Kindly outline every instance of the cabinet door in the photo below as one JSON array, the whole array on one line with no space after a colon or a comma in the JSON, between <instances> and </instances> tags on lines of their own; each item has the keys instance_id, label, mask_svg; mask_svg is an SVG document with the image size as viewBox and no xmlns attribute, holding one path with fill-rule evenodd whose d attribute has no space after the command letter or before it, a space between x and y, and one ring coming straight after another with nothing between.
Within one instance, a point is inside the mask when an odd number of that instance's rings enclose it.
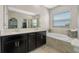
<instances>
[{"instance_id":1,"label":"cabinet door","mask_svg":"<svg viewBox=\"0 0 79 59\"><path fill-rule=\"evenodd\" d=\"M25 38L26 42L25 46L26 52L29 52L29 41L27 35Z\"/></svg>"},{"instance_id":2,"label":"cabinet door","mask_svg":"<svg viewBox=\"0 0 79 59\"><path fill-rule=\"evenodd\" d=\"M26 48L25 44L26 46L26 40L24 38L24 34L19 34L21 35L16 35L16 39L15 37L14 41L15 39L14 44L15 49L14 47L14 53L25 53L26 51L25 46Z\"/></svg>"},{"instance_id":3,"label":"cabinet door","mask_svg":"<svg viewBox=\"0 0 79 59\"><path fill-rule=\"evenodd\" d=\"M9 52L13 52L15 48L15 43L14 45L15 40L13 40L13 36L4 36L0 39L2 39L2 45L1 43L2 47L1 46L2 50L1 52L5 52L5 53Z\"/></svg>"},{"instance_id":4,"label":"cabinet door","mask_svg":"<svg viewBox=\"0 0 79 59\"><path fill-rule=\"evenodd\" d=\"M25 45L26 40L17 40L19 41L15 41L15 51L13 52L18 53L25 53L26 52Z\"/></svg>"},{"instance_id":5,"label":"cabinet door","mask_svg":"<svg viewBox=\"0 0 79 59\"><path fill-rule=\"evenodd\" d=\"M26 45L26 41L23 37L22 35L14 35L10 36L6 36L2 37L2 52L9 53L22 53L26 52L25 45Z\"/></svg>"},{"instance_id":6,"label":"cabinet door","mask_svg":"<svg viewBox=\"0 0 79 59\"><path fill-rule=\"evenodd\" d=\"M0 38L0 54L1 52L1 36Z\"/></svg>"},{"instance_id":7,"label":"cabinet door","mask_svg":"<svg viewBox=\"0 0 79 59\"><path fill-rule=\"evenodd\" d=\"M36 34L36 47L40 47L42 45L41 42L41 35L38 31Z\"/></svg>"},{"instance_id":8,"label":"cabinet door","mask_svg":"<svg viewBox=\"0 0 79 59\"><path fill-rule=\"evenodd\" d=\"M20 43L21 44L20 48L21 46L21 50L25 51L23 52L28 52L29 45L28 44L29 41L28 40L27 34L23 34L23 36L22 34L23 38Z\"/></svg>"},{"instance_id":9,"label":"cabinet door","mask_svg":"<svg viewBox=\"0 0 79 59\"><path fill-rule=\"evenodd\" d=\"M46 44L46 31L42 31L41 34L41 44Z\"/></svg>"},{"instance_id":10,"label":"cabinet door","mask_svg":"<svg viewBox=\"0 0 79 59\"><path fill-rule=\"evenodd\" d=\"M46 43L46 32L37 32L36 35L36 47L39 47Z\"/></svg>"},{"instance_id":11,"label":"cabinet door","mask_svg":"<svg viewBox=\"0 0 79 59\"><path fill-rule=\"evenodd\" d=\"M30 33L28 34L29 42L29 51L31 51L35 49L36 48L35 45L35 33Z\"/></svg>"}]
</instances>

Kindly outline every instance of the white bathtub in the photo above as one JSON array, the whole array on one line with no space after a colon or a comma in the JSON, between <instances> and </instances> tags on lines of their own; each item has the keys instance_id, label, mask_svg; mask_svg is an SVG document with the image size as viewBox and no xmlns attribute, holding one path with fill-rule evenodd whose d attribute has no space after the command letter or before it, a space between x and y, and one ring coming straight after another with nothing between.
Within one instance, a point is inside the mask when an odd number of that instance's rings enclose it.
<instances>
[{"instance_id":1,"label":"white bathtub","mask_svg":"<svg viewBox=\"0 0 79 59\"><path fill-rule=\"evenodd\" d=\"M72 39L73 38L68 37L67 35L55 33L47 33L47 37L56 38L54 39L61 40L67 42L69 42L70 43Z\"/></svg>"}]
</instances>

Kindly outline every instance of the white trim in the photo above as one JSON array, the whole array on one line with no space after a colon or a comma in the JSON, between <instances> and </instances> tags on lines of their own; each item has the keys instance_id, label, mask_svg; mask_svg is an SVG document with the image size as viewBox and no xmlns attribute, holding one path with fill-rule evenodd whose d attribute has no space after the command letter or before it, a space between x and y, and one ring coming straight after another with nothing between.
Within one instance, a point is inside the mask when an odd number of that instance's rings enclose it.
<instances>
[{"instance_id":1,"label":"white trim","mask_svg":"<svg viewBox=\"0 0 79 59\"><path fill-rule=\"evenodd\" d=\"M38 15L35 13L31 12L22 10L12 7L8 7L8 10L17 12L29 15Z\"/></svg>"},{"instance_id":2,"label":"white trim","mask_svg":"<svg viewBox=\"0 0 79 59\"><path fill-rule=\"evenodd\" d=\"M78 29L78 40L79 38L79 18L78 16L78 20L77 24L78 26L77 25Z\"/></svg>"}]
</instances>

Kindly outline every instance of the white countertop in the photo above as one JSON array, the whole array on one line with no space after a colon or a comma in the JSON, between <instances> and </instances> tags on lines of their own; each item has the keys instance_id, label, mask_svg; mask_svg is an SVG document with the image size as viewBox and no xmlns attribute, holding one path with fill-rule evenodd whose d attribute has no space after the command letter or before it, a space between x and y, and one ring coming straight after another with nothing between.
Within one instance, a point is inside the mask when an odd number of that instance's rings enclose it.
<instances>
[{"instance_id":1,"label":"white countertop","mask_svg":"<svg viewBox=\"0 0 79 59\"><path fill-rule=\"evenodd\" d=\"M28 29L9 29L2 31L1 30L1 35L0 36L12 35L17 34L27 33L36 32L43 31L47 31L45 29L37 28L39 29L35 28L31 28L33 29L30 28Z\"/></svg>"}]
</instances>

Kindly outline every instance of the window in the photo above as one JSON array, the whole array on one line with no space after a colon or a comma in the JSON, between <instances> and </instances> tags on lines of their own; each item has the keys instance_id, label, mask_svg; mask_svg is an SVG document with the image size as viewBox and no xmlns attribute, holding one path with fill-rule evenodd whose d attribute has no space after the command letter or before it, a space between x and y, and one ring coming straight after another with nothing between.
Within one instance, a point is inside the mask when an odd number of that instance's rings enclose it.
<instances>
[{"instance_id":1,"label":"window","mask_svg":"<svg viewBox=\"0 0 79 59\"><path fill-rule=\"evenodd\" d=\"M11 18L10 20L9 18L8 24L8 28L12 28L10 29L14 28L17 28L17 19L15 18Z\"/></svg>"},{"instance_id":2,"label":"window","mask_svg":"<svg viewBox=\"0 0 79 59\"><path fill-rule=\"evenodd\" d=\"M65 12L58 13L54 15L53 25L56 27L69 27L71 17L70 12L67 11Z\"/></svg>"}]
</instances>

